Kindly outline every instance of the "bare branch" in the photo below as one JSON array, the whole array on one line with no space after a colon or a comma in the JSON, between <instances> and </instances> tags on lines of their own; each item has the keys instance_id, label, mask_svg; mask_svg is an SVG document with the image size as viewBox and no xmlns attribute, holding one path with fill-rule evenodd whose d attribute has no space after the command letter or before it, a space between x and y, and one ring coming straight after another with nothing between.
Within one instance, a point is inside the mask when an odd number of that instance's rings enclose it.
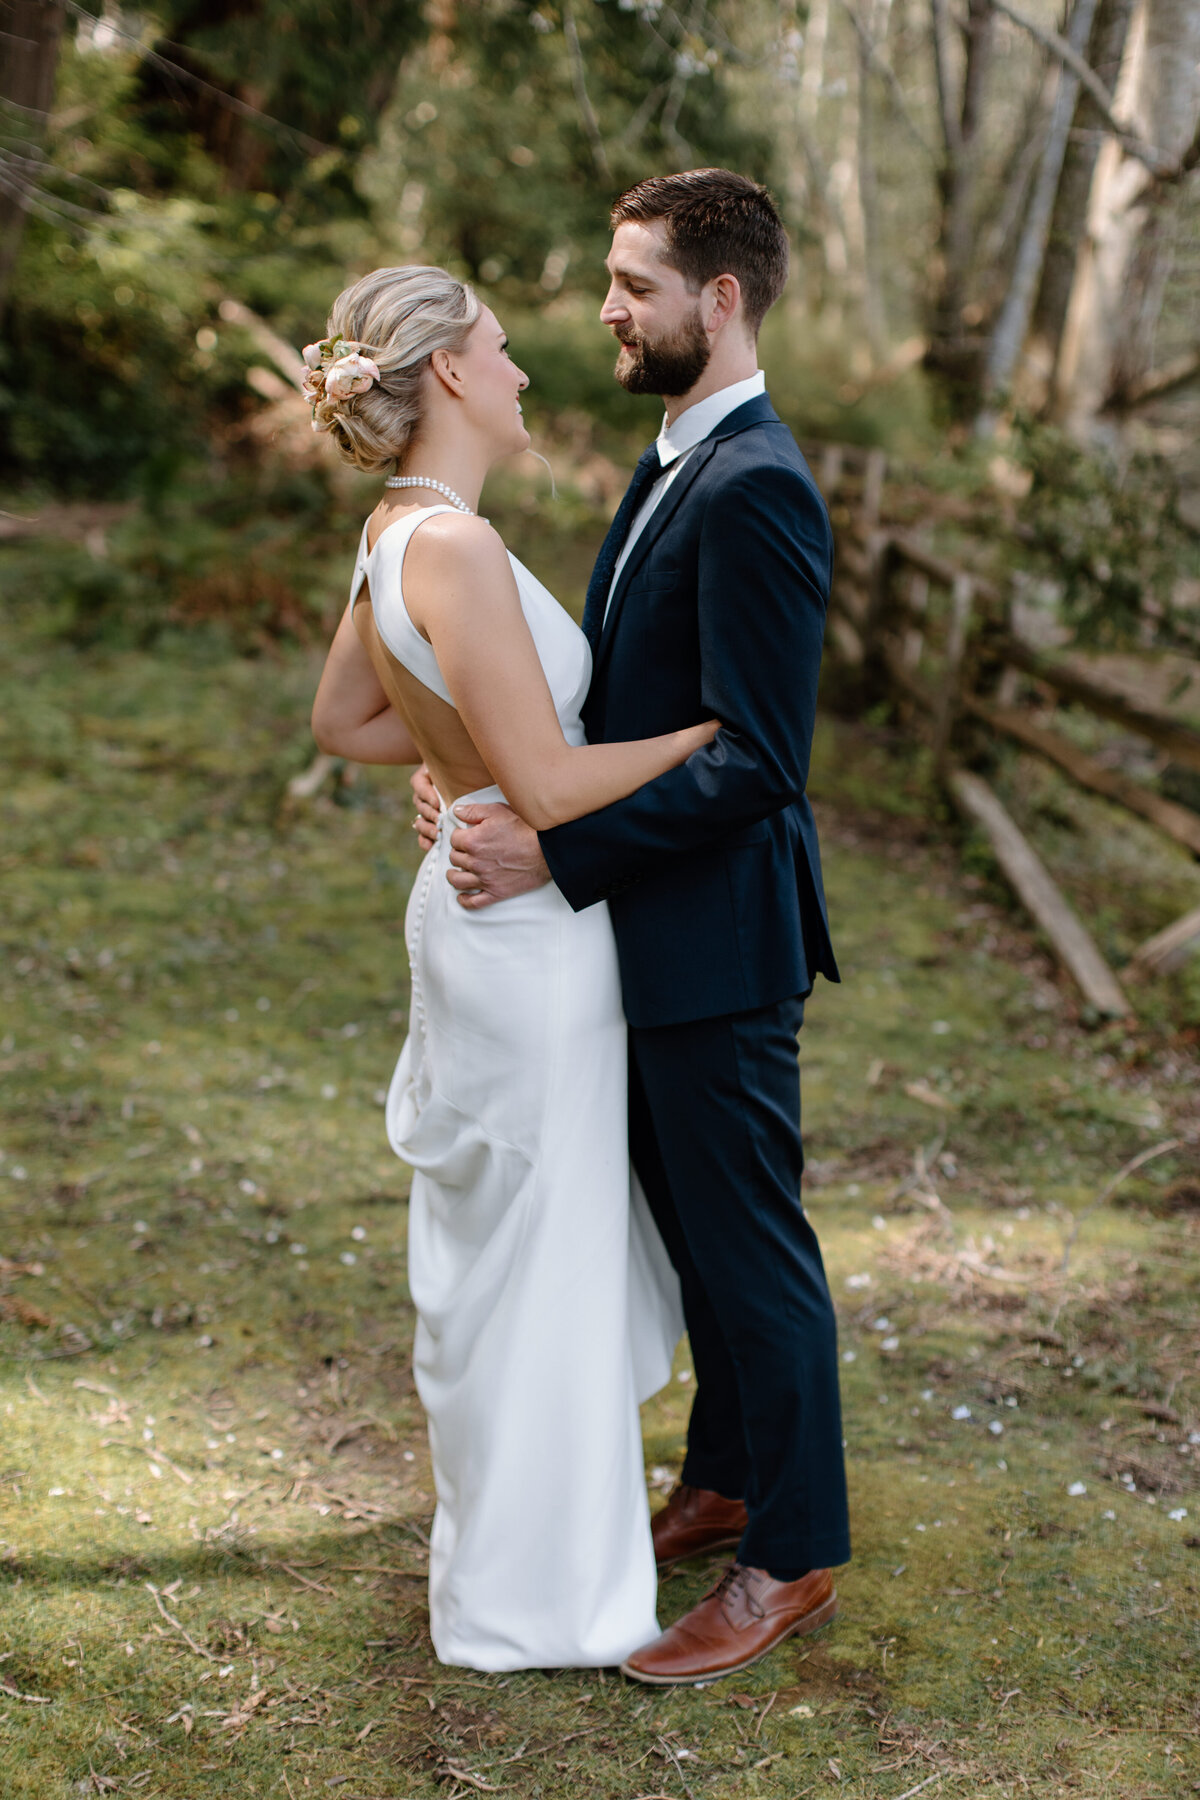
<instances>
[{"instance_id":1,"label":"bare branch","mask_svg":"<svg viewBox=\"0 0 1200 1800\"><path fill-rule=\"evenodd\" d=\"M623 145L634 145L638 144L656 108L663 98L667 89L667 83L662 82L650 89L621 132L619 140Z\"/></svg>"},{"instance_id":2,"label":"bare branch","mask_svg":"<svg viewBox=\"0 0 1200 1800\"><path fill-rule=\"evenodd\" d=\"M1079 82L1074 67L1089 39L1097 0L1074 0L1069 24L1071 63L1061 69L1045 145L1020 237L1010 283L993 331L987 359L985 390L988 401L1006 397L1027 334L1032 307L1045 256L1050 221L1078 95ZM985 409L976 424L985 433L990 430L990 413Z\"/></svg>"},{"instance_id":3,"label":"bare branch","mask_svg":"<svg viewBox=\"0 0 1200 1800\"><path fill-rule=\"evenodd\" d=\"M124 29L113 19L107 19L107 24L114 34L132 45L146 63L211 96L219 105L281 137L289 139L309 156L323 155L329 152L330 146L252 106L150 48L136 35ZM74 0L59 0L64 10L79 19L94 25L96 16Z\"/></svg>"},{"instance_id":4,"label":"bare branch","mask_svg":"<svg viewBox=\"0 0 1200 1800\"><path fill-rule=\"evenodd\" d=\"M951 79L946 50L946 28L948 23L945 0L931 0L931 34L940 119L947 161L953 161L961 149L961 133L958 116L950 86Z\"/></svg>"},{"instance_id":5,"label":"bare branch","mask_svg":"<svg viewBox=\"0 0 1200 1800\"><path fill-rule=\"evenodd\" d=\"M841 5L853 23L864 55L871 73L877 74L884 81L896 111L912 137L926 155L935 161L937 153L926 138L909 110L903 89L895 72L885 58L880 55L878 48L867 29L857 8L850 0L840 0Z\"/></svg>"},{"instance_id":6,"label":"bare branch","mask_svg":"<svg viewBox=\"0 0 1200 1800\"><path fill-rule=\"evenodd\" d=\"M1109 405L1118 409L1132 409L1146 404L1196 379L1200 372L1200 346L1181 355L1158 370L1152 370L1138 381L1122 390L1110 399Z\"/></svg>"},{"instance_id":7,"label":"bare branch","mask_svg":"<svg viewBox=\"0 0 1200 1800\"><path fill-rule=\"evenodd\" d=\"M1124 1164L1105 1186L1096 1199L1073 1216L1071 1228L1065 1240L1060 1270L1066 1273L1082 1223L1106 1203L1128 1176L1148 1162L1181 1147L1182 1139L1170 1138L1140 1152Z\"/></svg>"},{"instance_id":8,"label":"bare branch","mask_svg":"<svg viewBox=\"0 0 1200 1800\"><path fill-rule=\"evenodd\" d=\"M1073 73L1092 99L1105 125L1116 136L1125 152L1140 161L1159 179L1178 179L1183 167L1146 143L1132 130L1130 125L1119 120L1113 113L1113 98L1085 59L1059 33L1032 20L1006 0L991 0L992 6L1048 49ZM1200 140L1195 146L1196 160L1200 160Z\"/></svg>"},{"instance_id":9,"label":"bare branch","mask_svg":"<svg viewBox=\"0 0 1200 1800\"><path fill-rule=\"evenodd\" d=\"M572 82L581 119L597 171L604 180L611 181L613 177L597 118L587 90L585 65L572 6L569 0L563 0L563 26L571 68Z\"/></svg>"},{"instance_id":10,"label":"bare branch","mask_svg":"<svg viewBox=\"0 0 1200 1800\"><path fill-rule=\"evenodd\" d=\"M704 0L693 0L686 21L673 14L680 31L680 43L672 52L674 67L667 99L660 122L663 135L676 156L680 167L684 167L692 155L691 146L678 130L678 120L695 66L683 47L688 37L694 37L700 34L705 15Z\"/></svg>"}]
</instances>

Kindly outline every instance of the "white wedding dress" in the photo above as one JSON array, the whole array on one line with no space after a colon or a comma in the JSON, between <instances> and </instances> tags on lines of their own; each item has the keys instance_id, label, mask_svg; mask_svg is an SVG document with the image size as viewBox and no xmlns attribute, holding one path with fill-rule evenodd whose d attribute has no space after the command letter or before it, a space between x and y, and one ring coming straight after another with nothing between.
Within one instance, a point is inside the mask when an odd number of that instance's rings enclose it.
<instances>
[{"instance_id":1,"label":"white wedding dress","mask_svg":"<svg viewBox=\"0 0 1200 1800\"><path fill-rule=\"evenodd\" d=\"M386 1112L389 1141L412 1170L408 1278L418 1315L413 1369L428 1421L437 1495L430 1556L430 1631L440 1661L482 1670L613 1665L657 1635L655 1574L637 1404L665 1383L682 1326L677 1281L629 1166L626 1120L626 1039L614 942L604 904L575 915L553 884L478 912L463 910L447 880L452 806L417 874L405 918L412 980L410 1030L391 1083ZM364 529L350 599L367 578L378 634L406 670L451 704L432 647L413 626L404 604L400 575L407 544L421 521L451 508L435 505L386 527L369 553ZM568 743L585 741L579 711L592 673L588 642L549 592L511 556L522 603ZM480 803L504 799L495 786L459 798Z\"/></svg>"}]
</instances>

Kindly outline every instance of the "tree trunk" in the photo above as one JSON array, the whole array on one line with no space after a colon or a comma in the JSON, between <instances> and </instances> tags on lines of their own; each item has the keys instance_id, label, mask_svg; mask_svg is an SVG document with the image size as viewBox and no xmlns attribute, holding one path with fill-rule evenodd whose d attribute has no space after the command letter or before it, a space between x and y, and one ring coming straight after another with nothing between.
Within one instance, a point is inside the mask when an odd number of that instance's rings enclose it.
<instances>
[{"instance_id":1,"label":"tree trunk","mask_svg":"<svg viewBox=\"0 0 1200 1800\"><path fill-rule=\"evenodd\" d=\"M801 123L808 132L816 132L821 94L824 83L825 55L829 23L829 0L810 0L805 36L798 108Z\"/></svg>"},{"instance_id":2,"label":"tree trunk","mask_svg":"<svg viewBox=\"0 0 1200 1800\"><path fill-rule=\"evenodd\" d=\"M36 158L45 134L45 127L54 96L58 53L65 15L63 7L41 0L0 0L0 107L8 122L6 130L19 137L22 156ZM0 186L0 318L4 311L29 207L35 196L37 178L29 168L5 159L0 167L4 182Z\"/></svg>"},{"instance_id":3,"label":"tree trunk","mask_svg":"<svg viewBox=\"0 0 1200 1800\"><path fill-rule=\"evenodd\" d=\"M1065 65L1061 70L1047 138L1025 221L1009 288L991 337L985 377L985 405L1002 402L1009 393L1024 344L1044 259L1050 223L1080 85L1078 76ZM1066 41L1081 55L1089 41L1097 0L1074 0Z\"/></svg>"},{"instance_id":4,"label":"tree trunk","mask_svg":"<svg viewBox=\"0 0 1200 1800\"><path fill-rule=\"evenodd\" d=\"M1052 370L1056 368L1080 251L1085 239L1089 199L1097 162L1106 135L1095 100L1084 90L1079 97L1056 197L1033 323L1034 334L1042 361ZM1111 94L1117 88L1135 0L1099 0L1085 58Z\"/></svg>"},{"instance_id":5,"label":"tree trunk","mask_svg":"<svg viewBox=\"0 0 1200 1800\"><path fill-rule=\"evenodd\" d=\"M1124 156L1111 138L1100 151L1093 188L1086 253L1081 253L1060 351L1055 410L1083 435L1091 435L1106 404L1145 377L1152 365L1155 337L1178 232L1182 183L1159 186L1141 163ZM1197 64L1200 59L1200 10L1193 0L1144 0L1131 35L1117 101L1121 117L1131 117L1137 132L1168 158L1180 158L1188 148L1200 117Z\"/></svg>"},{"instance_id":6,"label":"tree trunk","mask_svg":"<svg viewBox=\"0 0 1200 1800\"><path fill-rule=\"evenodd\" d=\"M1200 115L1200 87L1197 66L1200 61L1200 11L1195 0L1148 0L1146 21L1145 68L1155 101L1146 109L1146 137L1173 158L1181 157L1190 144ZM1147 192L1141 229L1131 263L1124 315L1126 327L1116 342L1110 387L1116 395L1147 376L1154 365L1155 336L1173 263L1181 210L1182 183L1163 192Z\"/></svg>"},{"instance_id":7,"label":"tree trunk","mask_svg":"<svg viewBox=\"0 0 1200 1800\"><path fill-rule=\"evenodd\" d=\"M866 8L858 26L858 119L857 174L862 227L863 281L863 307L864 323L873 366L877 367L886 358L887 334L882 278L882 257L874 132L874 96L872 90L872 55L878 21L882 19L885 28L891 0L876 0Z\"/></svg>"},{"instance_id":8,"label":"tree trunk","mask_svg":"<svg viewBox=\"0 0 1200 1800\"><path fill-rule=\"evenodd\" d=\"M940 270L931 306L929 366L946 378L956 411L968 413L977 388L978 347L965 337L963 316L976 233L976 196L979 168L979 141L984 87L992 45L993 12L989 0L969 0L965 29L965 62L960 103L951 95L946 53L946 0L931 0L934 51L944 137L942 166L939 177L941 203L938 236Z\"/></svg>"},{"instance_id":9,"label":"tree trunk","mask_svg":"<svg viewBox=\"0 0 1200 1800\"><path fill-rule=\"evenodd\" d=\"M787 88L782 123L789 218L802 225L800 256L806 268L805 280L792 283L786 303L805 319L819 313L829 324L839 327L846 298L846 277L849 263L845 227L817 136L825 71L825 51L829 21L829 0L811 0L803 33L799 31L796 0L783 0L781 11L781 37L803 37L793 85Z\"/></svg>"}]
</instances>

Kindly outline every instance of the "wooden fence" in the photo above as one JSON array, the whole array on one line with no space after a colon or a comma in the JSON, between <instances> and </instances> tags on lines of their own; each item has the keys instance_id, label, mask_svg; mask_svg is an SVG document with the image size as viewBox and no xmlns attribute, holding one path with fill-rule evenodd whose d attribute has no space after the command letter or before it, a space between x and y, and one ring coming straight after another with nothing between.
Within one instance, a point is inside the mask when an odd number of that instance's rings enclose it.
<instances>
[{"instance_id":1,"label":"wooden fence","mask_svg":"<svg viewBox=\"0 0 1200 1800\"><path fill-rule=\"evenodd\" d=\"M809 452L814 471L830 509L836 539L836 571L827 634L833 655L859 672L866 697L888 695L931 743L937 777L961 814L985 833L1007 881L1048 939L1096 1015L1120 1018L1136 1010L1087 929L992 788L962 762L976 732L1011 740L1053 764L1077 784L1131 811L1200 858L1200 814L1101 764L1064 736L1036 721L1016 703L1022 676L1155 745L1183 768L1200 772L1200 731L1154 707L1135 702L1074 665L1031 646L1014 628L1013 596L996 582L944 559L883 519L887 463L883 452L824 445ZM1169 972L1200 946L1200 907L1141 944L1122 973L1126 984L1144 974Z\"/></svg>"}]
</instances>

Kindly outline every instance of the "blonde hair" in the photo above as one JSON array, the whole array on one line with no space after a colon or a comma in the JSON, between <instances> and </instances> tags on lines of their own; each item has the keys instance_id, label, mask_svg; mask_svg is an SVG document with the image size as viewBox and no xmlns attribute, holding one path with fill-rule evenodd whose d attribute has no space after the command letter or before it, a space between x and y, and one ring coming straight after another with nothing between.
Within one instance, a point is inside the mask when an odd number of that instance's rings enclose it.
<instances>
[{"instance_id":1,"label":"blonde hair","mask_svg":"<svg viewBox=\"0 0 1200 1800\"><path fill-rule=\"evenodd\" d=\"M473 290L439 267L417 265L375 270L342 292L332 306L327 327L331 337L344 339L377 365L380 377L365 392L338 399L321 391L313 401L313 428L330 432L341 457L365 473L384 473L399 464L422 418L421 382L436 349L460 350L483 308Z\"/></svg>"}]
</instances>

